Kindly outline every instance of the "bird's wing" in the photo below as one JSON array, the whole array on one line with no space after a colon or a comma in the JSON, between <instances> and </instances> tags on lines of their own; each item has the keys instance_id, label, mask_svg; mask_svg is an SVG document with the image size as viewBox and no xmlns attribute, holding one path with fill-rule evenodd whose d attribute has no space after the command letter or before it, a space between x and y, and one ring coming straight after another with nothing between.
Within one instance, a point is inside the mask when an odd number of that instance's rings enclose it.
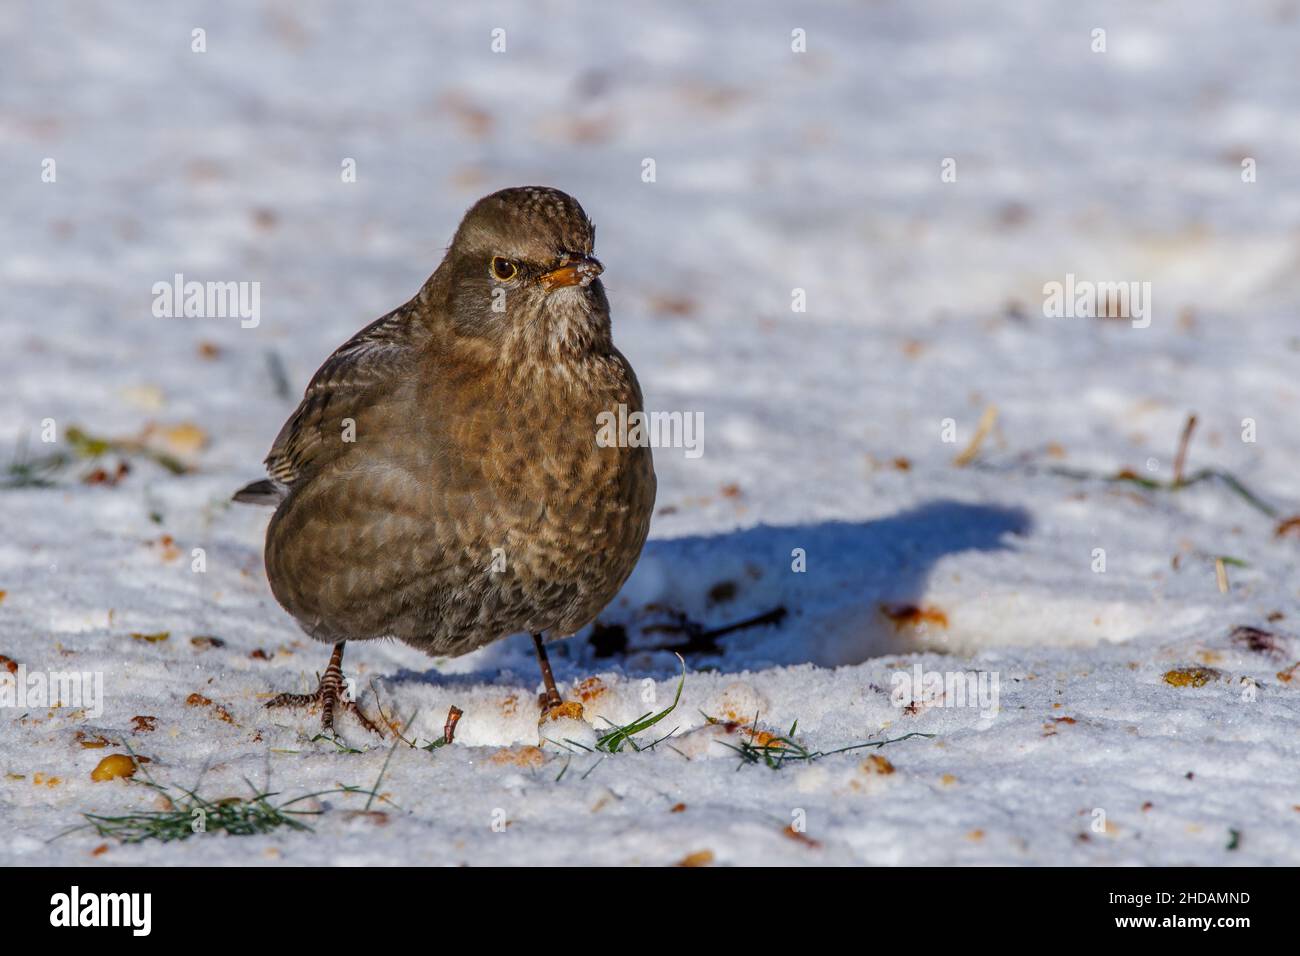
<instances>
[{"instance_id":1,"label":"bird's wing","mask_svg":"<svg viewBox=\"0 0 1300 956\"><path fill-rule=\"evenodd\" d=\"M366 406L381 392L398 384L428 333L408 304L373 322L333 353L314 375L306 389L303 400L280 431L265 461L271 480L287 489L311 476L325 464L343 455L350 446L343 438L344 419L357 420Z\"/></svg>"}]
</instances>

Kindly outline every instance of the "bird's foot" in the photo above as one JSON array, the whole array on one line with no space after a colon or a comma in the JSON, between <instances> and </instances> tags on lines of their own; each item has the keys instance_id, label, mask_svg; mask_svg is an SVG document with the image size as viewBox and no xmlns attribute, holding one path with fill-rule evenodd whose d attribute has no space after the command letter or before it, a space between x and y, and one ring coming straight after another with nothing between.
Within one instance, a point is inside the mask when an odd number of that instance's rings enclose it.
<instances>
[{"instance_id":1,"label":"bird's foot","mask_svg":"<svg viewBox=\"0 0 1300 956\"><path fill-rule=\"evenodd\" d=\"M576 719L582 719L582 706L576 702L566 703L561 696L556 685L541 634L534 633L533 638L543 680L544 689L538 696L540 713L539 724L545 721L575 716L573 711L576 707Z\"/></svg>"},{"instance_id":2,"label":"bird's foot","mask_svg":"<svg viewBox=\"0 0 1300 956\"><path fill-rule=\"evenodd\" d=\"M545 690L537 696L542 718L546 717L548 713L558 707L562 707L564 702L557 690Z\"/></svg>"},{"instance_id":3,"label":"bird's foot","mask_svg":"<svg viewBox=\"0 0 1300 956\"><path fill-rule=\"evenodd\" d=\"M339 710L352 714L365 729L383 738L383 733L379 726L366 715L352 697L341 671L342 644L338 644L315 692L310 694L300 694L282 693L266 704L266 708L297 707L310 707L320 703L322 710L321 727L324 734L334 735L334 715Z\"/></svg>"},{"instance_id":4,"label":"bird's foot","mask_svg":"<svg viewBox=\"0 0 1300 956\"><path fill-rule=\"evenodd\" d=\"M282 693L265 704L267 708L298 707L311 707L317 704L322 705L321 729L324 734L334 734L334 717L336 712L340 710L351 713L365 729L383 738L383 732L361 709L355 701L345 697L338 687L331 688L323 678L315 693L307 694Z\"/></svg>"},{"instance_id":5,"label":"bird's foot","mask_svg":"<svg viewBox=\"0 0 1300 956\"><path fill-rule=\"evenodd\" d=\"M598 740L597 732L586 720L582 704L574 699L549 706L544 703L538 721L539 747L574 754L581 750L587 753L596 749Z\"/></svg>"}]
</instances>

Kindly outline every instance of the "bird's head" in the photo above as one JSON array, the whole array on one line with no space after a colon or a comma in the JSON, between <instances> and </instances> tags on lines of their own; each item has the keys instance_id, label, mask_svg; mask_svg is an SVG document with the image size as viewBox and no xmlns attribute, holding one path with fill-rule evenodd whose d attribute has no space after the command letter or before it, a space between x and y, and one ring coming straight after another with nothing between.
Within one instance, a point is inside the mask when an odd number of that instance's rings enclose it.
<instances>
[{"instance_id":1,"label":"bird's head","mask_svg":"<svg viewBox=\"0 0 1300 956\"><path fill-rule=\"evenodd\" d=\"M493 342L502 352L521 357L558 356L562 352L579 353L610 344L609 306L599 276L604 268L593 254L594 228L580 204L566 193L549 187L516 187L498 191L474 203L461 222L442 265L447 272L448 314L458 334Z\"/></svg>"}]
</instances>

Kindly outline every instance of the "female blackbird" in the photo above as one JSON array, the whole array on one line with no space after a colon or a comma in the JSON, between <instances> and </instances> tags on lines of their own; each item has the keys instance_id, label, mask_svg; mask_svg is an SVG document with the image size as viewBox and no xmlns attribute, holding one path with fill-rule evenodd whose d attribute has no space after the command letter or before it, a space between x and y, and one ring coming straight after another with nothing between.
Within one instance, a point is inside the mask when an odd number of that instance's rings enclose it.
<instances>
[{"instance_id":1,"label":"female blackbird","mask_svg":"<svg viewBox=\"0 0 1300 956\"><path fill-rule=\"evenodd\" d=\"M632 367L612 343L609 309L593 250L594 228L577 200L556 189L519 186L481 198L465 215L441 264L412 300L366 327L335 352L313 376L301 403L277 436L266 462L269 478L243 488L234 499L276 505L266 535L265 564L273 595L310 636L335 647L314 695L281 694L267 706L322 704L322 728L332 732L335 708L351 711L369 729L380 732L345 691L340 666L345 641L394 638L435 655L461 655L512 633L532 633L544 679L543 712L561 703L542 640L569 636L595 618L628 578L646 538L657 485L649 446L607 447L597 440L599 414L642 411L642 395Z\"/></svg>"}]
</instances>

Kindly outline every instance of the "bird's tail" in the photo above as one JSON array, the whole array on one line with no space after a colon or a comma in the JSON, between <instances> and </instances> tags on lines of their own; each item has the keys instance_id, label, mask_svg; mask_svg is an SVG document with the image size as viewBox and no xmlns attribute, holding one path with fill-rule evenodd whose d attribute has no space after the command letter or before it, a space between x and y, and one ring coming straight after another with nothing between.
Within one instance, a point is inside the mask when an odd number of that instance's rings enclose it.
<instances>
[{"instance_id":1,"label":"bird's tail","mask_svg":"<svg viewBox=\"0 0 1300 956\"><path fill-rule=\"evenodd\" d=\"M274 506L279 504L283 499L287 490L286 486L271 479L263 479L249 484L234 494L233 500L237 502Z\"/></svg>"}]
</instances>

